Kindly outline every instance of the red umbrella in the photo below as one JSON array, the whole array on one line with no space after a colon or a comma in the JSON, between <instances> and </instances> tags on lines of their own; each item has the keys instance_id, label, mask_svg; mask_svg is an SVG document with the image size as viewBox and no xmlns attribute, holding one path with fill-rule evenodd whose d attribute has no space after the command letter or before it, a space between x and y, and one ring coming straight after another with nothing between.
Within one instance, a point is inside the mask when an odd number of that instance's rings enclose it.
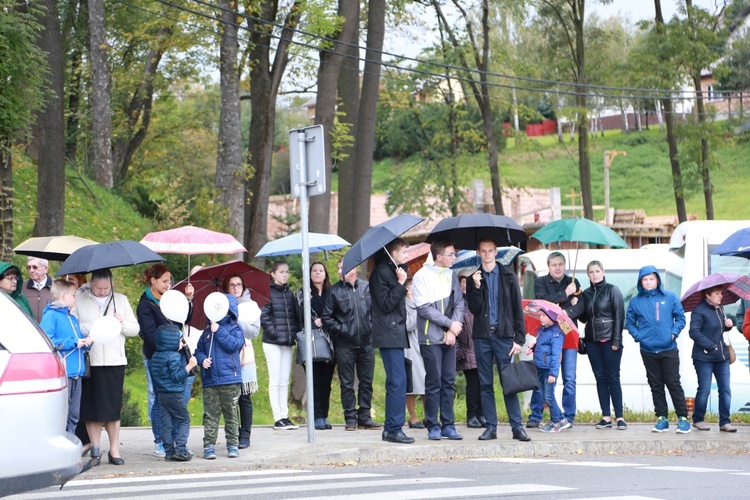
<instances>
[{"instance_id":1,"label":"red umbrella","mask_svg":"<svg viewBox=\"0 0 750 500\"><path fill-rule=\"evenodd\" d=\"M139 242L156 252L162 254L166 253L188 255L188 269L190 269L190 256L202 254L234 254L248 251L232 234L217 232L193 226L186 226L178 228L149 233ZM192 280L189 276L188 281Z\"/></svg>"},{"instance_id":2,"label":"red umbrella","mask_svg":"<svg viewBox=\"0 0 750 500\"><path fill-rule=\"evenodd\" d=\"M265 272L239 260L235 260L216 265L202 268L190 277L190 283L194 286L193 313L189 323L197 328L203 328L207 322L203 308L203 302L210 293L222 290L221 285L226 276L236 275L241 276L250 293L252 299L261 307L270 301L270 275ZM183 292L188 283L187 279L176 284L173 288Z\"/></svg>"},{"instance_id":3,"label":"red umbrella","mask_svg":"<svg viewBox=\"0 0 750 500\"><path fill-rule=\"evenodd\" d=\"M568 317L567 313L557 305L548 301L537 299L531 300L523 300L524 319L527 333L535 337L537 332L541 325L540 318L540 313L552 313L557 316L557 321L563 331L566 335L564 348L577 348L578 344L579 334L576 323Z\"/></svg>"},{"instance_id":4,"label":"red umbrella","mask_svg":"<svg viewBox=\"0 0 750 500\"><path fill-rule=\"evenodd\" d=\"M705 277L693 285L686 291L681 300L685 312L691 312L703 299L703 292L717 286L724 286L722 301L721 305L727 305L736 302L740 299L745 299L750 298L750 285L748 285L748 277L733 273L714 273Z\"/></svg>"}]
</instances>

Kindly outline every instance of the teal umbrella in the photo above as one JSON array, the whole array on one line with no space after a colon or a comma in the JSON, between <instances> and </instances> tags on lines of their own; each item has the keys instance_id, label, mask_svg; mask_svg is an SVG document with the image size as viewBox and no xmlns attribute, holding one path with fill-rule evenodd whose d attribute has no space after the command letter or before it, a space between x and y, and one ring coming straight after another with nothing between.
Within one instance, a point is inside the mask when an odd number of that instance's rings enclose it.
<instances>
[{"instance_id":1,"label":"teal umbrella","mask_svg":"<svg viewBox=\"0 0 750 500\"><path fill-rule=\"evenodd\" d=\"M532 237L538 240L544 244L566 241L608 246L615 248L629 248L628 244L616 233L608 227L585 218L570 218L553 221L549 223L537 231Z\"/></svg>"}]
</instances>

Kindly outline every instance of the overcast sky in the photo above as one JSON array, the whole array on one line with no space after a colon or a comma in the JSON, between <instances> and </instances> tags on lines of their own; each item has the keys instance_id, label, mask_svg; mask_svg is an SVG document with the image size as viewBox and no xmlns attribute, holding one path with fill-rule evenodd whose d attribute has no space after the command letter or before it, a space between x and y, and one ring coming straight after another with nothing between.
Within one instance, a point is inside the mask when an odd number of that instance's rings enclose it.
<instances>
[{"instance_id":1,"label":"overcast sky","mask_svg":"<svg viewBox=\"0 0 750 500\"><path fill-rule=\"evenodd\" d=\"M592 9L598 13L600 17L604 18L612 16L625 17L629 17L634 21L638 21L646 19L653 19L655 14L654 4L654 0L615 0L608 5L602 5L598 2L587 2L587 7L590 5ZM661 0L662 12L666 22L677 13L678 0ZM712 8L714 2L710 0L695 0L694 5L709 9Z\"/></svg>"}]
</instances>

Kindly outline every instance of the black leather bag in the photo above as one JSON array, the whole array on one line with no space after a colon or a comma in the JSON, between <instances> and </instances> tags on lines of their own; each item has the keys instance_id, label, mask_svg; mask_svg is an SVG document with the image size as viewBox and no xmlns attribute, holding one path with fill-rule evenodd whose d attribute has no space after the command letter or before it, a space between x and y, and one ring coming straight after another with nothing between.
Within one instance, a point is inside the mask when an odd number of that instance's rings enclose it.
<instances>
[{"instance_id":1,"label":"black leather bag","mask_svg":"<svg viewBox=\"0 0 750 500\"><path fill-rule=\"evenodd\" d=\"M583 337L582 336L579 340L578 349L578 353L582 355L587 355L587 347L585 341Z\"/></svg>"},{"instance_id":2,"label":"black leather bag","mask_svg":"<svg viewBox=\"0 0 750 500\"><path fill-rule=\"evenodd\" d=\"M91 368L90 355L89 351L84 351L83 354L84 368L84 372L82 376L84 378L90 378L91 374Z\"/></svg>"},{"instance_id":3,"label":"black leather bag","mask_svg":"<svg viewBox=\"0 0 750 500\"><path fill-rule=\"evenodd\" d=\"M313 341L312 345L313 349L313 362L326 362L330 363L334 361L334 351L333 346L328 334L318 327L312 327L311 332ZM297 364L306 365L306 351L304 329L297 333L295 338L297 346L297 356L296 360Z\"/></svg>"},{"instance_id":4,"label":"black leather bag","mask_svg":"<svg viewBox=\"0 0 750 500\"><path fill-rule=\"evenodd\" d=\"M504 395L507 396L517 394L528 391L539 389L537 370L536 366L533 361L521 361L517 362L512 362L501 366L500 379Z\"/></svg>"}]
</instances>

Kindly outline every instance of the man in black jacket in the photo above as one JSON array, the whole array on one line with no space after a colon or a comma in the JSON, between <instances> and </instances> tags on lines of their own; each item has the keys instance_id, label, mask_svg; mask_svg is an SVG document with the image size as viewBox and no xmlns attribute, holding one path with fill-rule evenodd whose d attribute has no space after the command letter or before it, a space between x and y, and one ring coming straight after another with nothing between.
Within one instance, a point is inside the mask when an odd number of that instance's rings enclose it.
<instances>
[{"instance_id":1,"label":"man in black jacket","mask_svg":"<svg viewBox=\"0 0 750 500\"><path fill-rule=\"evenodd\" d=\"M391 442L407 444L414 442L414 438L408 436L401 430L405 420L407 378L405 364L404 349L408 347L408 340L406 326L406 308L405 299L407 291L404 285L408 274L400 266L408 261L408 244L405 240L398 238L387 245L385 251L391 256L385 255L370 276L370 289L372 301L372 344L374 348L379 348L386 374L386 394L385 411L386 417L383 434L383 440Z\"/></svg>"},{"instance_id":2,"label":"man in black jacket","mask_svg":"<svg viewBox=\"0 0 750 500\"><path fill-rule=\"evenodd\" d=\"M371 429L380 429L383 425L372 421L371 414L372 385L374 370L374 353L371 340L372 321L371 316L371 300L368 282L358 279L358 268L353 268L341 280L330 288L321 317L325 327L332 334L341 388L341 400L344 413L346 431L355 431L357 427ZM358 393L355 397L355 368L358 381ZM339 277L341 277L343 259L338 262ZM355 408L358 400L360 409Z\"/></svg>"},{"instance_id":3,"label":"man in black jacket","mask_svg":"<svg viewBox=\"0 0 750 500\"><path fill-rule=\"evenodd\" d=\"M565 274L566 261L564 255L560 252L554 251L547 256L548 274L537 278L534 283L534 294L535 298L549 301L558 305L564 310L568 310L579 301L577 294L581 289L579 281ZM563 384L562 407L565 419L572 425L576 415L576 378L578 347L577 342L569 342L566 335L566 342L563 346L561 366L561 373ZM530 404L531 414L526 425L527 428L537 428L542 418L544 407L544 398L539 390L534 390Z\"/></svg>"},{"instance_id":4,"label":"man in black jacket","mask_svg":"<svg viewBox=\"0 0 750 500\"><path fill-rule=\"evenodd\" d=\"M469 309L475 315L472 334L480 381L480 390L486 427L479 440L497 439L496 429L498 424L493 383L493 358L497 365L499 374L502 366L511 362L513 356L519 353L525 341L525 327L519 283L514 273L495 260L497 244L491 239L485 238L480 241L477 250L482 263L480 268L467 282L467 296ZM505 405L512 430L513 439L524 441L531 440L524 430L519 400L517 394L504 396Z\"/></svg>"}]
</instances>

